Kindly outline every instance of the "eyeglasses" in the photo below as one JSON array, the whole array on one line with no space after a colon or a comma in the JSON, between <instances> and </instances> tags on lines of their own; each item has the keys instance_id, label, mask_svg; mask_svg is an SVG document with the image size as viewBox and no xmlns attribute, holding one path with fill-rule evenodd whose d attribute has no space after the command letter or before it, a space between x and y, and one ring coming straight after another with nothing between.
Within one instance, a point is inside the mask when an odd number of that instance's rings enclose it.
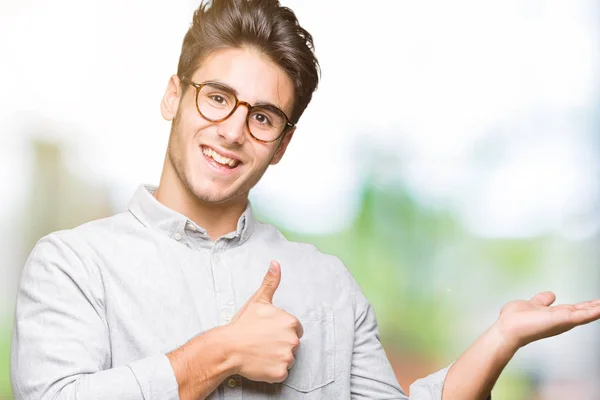
<instances>
[{"instance_id":1,"label":"eyeglasses","mask_svg":"<svg viewBox=\"0 0 600 400\"><path fill-rule=\"evenodd\" d=\"M240 105L246 106L248 110L246 121L247 128L253 138L262 143L270 143L277 140L289 129L295 126L281 109L271 105L265 104L251 105L247 102L238 100L232 89L222 84L215 82L206 82L199 84L192 81L184 77L181 81L192 85L196 90L196 104L197 110L202 117L207 120L213 122L223 122L233 114Z\"/></svg>"}]
</instances>

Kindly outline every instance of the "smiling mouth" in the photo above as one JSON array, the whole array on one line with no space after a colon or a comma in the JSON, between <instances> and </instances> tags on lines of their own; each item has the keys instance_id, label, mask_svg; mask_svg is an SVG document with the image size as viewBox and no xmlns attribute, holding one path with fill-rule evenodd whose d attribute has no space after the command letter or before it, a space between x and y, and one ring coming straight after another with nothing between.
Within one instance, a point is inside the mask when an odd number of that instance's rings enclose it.
<instances>
[{"instance_id":1,"label":"smiling mouth","mask_svg":"<svg viewBox=\"0 0 600 400\"><path fill-rule=\"evenodd\" d=\"M202 153L213 161L220 166L227 168L232 169L236 167L241 163L239 160L226 157L220 154L213 149L209 147L205 146L201 146Z\"/></svg>"}]
</instances>

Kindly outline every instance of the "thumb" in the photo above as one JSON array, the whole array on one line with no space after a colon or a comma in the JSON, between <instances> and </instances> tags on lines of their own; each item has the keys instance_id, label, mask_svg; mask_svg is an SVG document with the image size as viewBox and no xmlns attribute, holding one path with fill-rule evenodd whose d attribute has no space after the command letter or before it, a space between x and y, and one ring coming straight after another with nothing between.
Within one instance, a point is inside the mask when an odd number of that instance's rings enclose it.
<instances>
[{"instance_id":1,"label":"thumb","mask_svg":"<svg viewBox=\"0 0 600 400\"><path fill-rule=\"evenodd\" d=\"M530 301L532 303L536 305L543 306L550 306L556 300L556 296L553 292L545 291L547 292L542 292L535 295Z\"/></svg>"},{"instance_id":2,"label":"thumb","mask_svg":"<svg viewBox=\"0 0 600 400\"><path fill-rule=\"evenodd\" d=\"M254 300L263 302L272 303L273 296L279 285L281 278L281 273L280 264L276 261L272 260L270 266L270 267L264 278L262 283L260 287L257 291L254 296Z\"/></svg>"}]
</instances>

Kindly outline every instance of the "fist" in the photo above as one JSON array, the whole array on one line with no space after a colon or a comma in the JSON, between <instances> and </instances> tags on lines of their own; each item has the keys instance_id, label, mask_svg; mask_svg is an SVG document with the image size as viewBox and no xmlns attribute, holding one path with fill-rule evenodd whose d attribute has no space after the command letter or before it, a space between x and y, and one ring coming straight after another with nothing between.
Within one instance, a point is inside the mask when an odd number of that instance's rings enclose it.
<instances>
[{"instance_id":1,"label":"fist","mask_svg":"<svg viewBox=\"0 0 600 400\"><path fill-rule=\"evenodd\" d=\"M284 381L288 375L288 371L293 365L295 360L294 356L300 345L300 339L303 334L303 327L297 318L272 304L273 296L279 285L281 278L281 269L278 262L272 261L269 269L261 285L255 293L237 313L227 327L235 344L235 357L238 374L251 380L271 383Z\"/></svg>"}]
</instances>

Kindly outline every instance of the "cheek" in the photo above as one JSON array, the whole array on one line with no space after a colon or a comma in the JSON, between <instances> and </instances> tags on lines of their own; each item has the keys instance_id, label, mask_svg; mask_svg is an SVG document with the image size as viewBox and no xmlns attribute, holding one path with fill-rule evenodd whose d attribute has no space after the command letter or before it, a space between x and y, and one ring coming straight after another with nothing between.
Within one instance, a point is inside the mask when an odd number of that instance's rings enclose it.
<instances>
[{"instance_id":1,"label":"cheek","mask_svg":"<svg viewBox=\"0 0 600 400\"><path fill-rule=\"evenodd\" d=\"M254 148L253 151L254 153L255 167L259 169L263 169L267 167L270 163L272 159L275 154L275 149L264 146L261 148Z\"/></svg>"},{"instance_id":2,"label":"cheek","mask_svg":"<svg viewBox=\"0 0 600 400\"><path fill-rule=\"evenodd\" d=\"M182 146L186 147L188 152L193 152L199 144L199 138L204 135L206 135L211 128L210 123L198 119L190 118L186 119L184 115L178 122L177 130L178 134L178 140Z\"/></svg>"}]
</instances>

